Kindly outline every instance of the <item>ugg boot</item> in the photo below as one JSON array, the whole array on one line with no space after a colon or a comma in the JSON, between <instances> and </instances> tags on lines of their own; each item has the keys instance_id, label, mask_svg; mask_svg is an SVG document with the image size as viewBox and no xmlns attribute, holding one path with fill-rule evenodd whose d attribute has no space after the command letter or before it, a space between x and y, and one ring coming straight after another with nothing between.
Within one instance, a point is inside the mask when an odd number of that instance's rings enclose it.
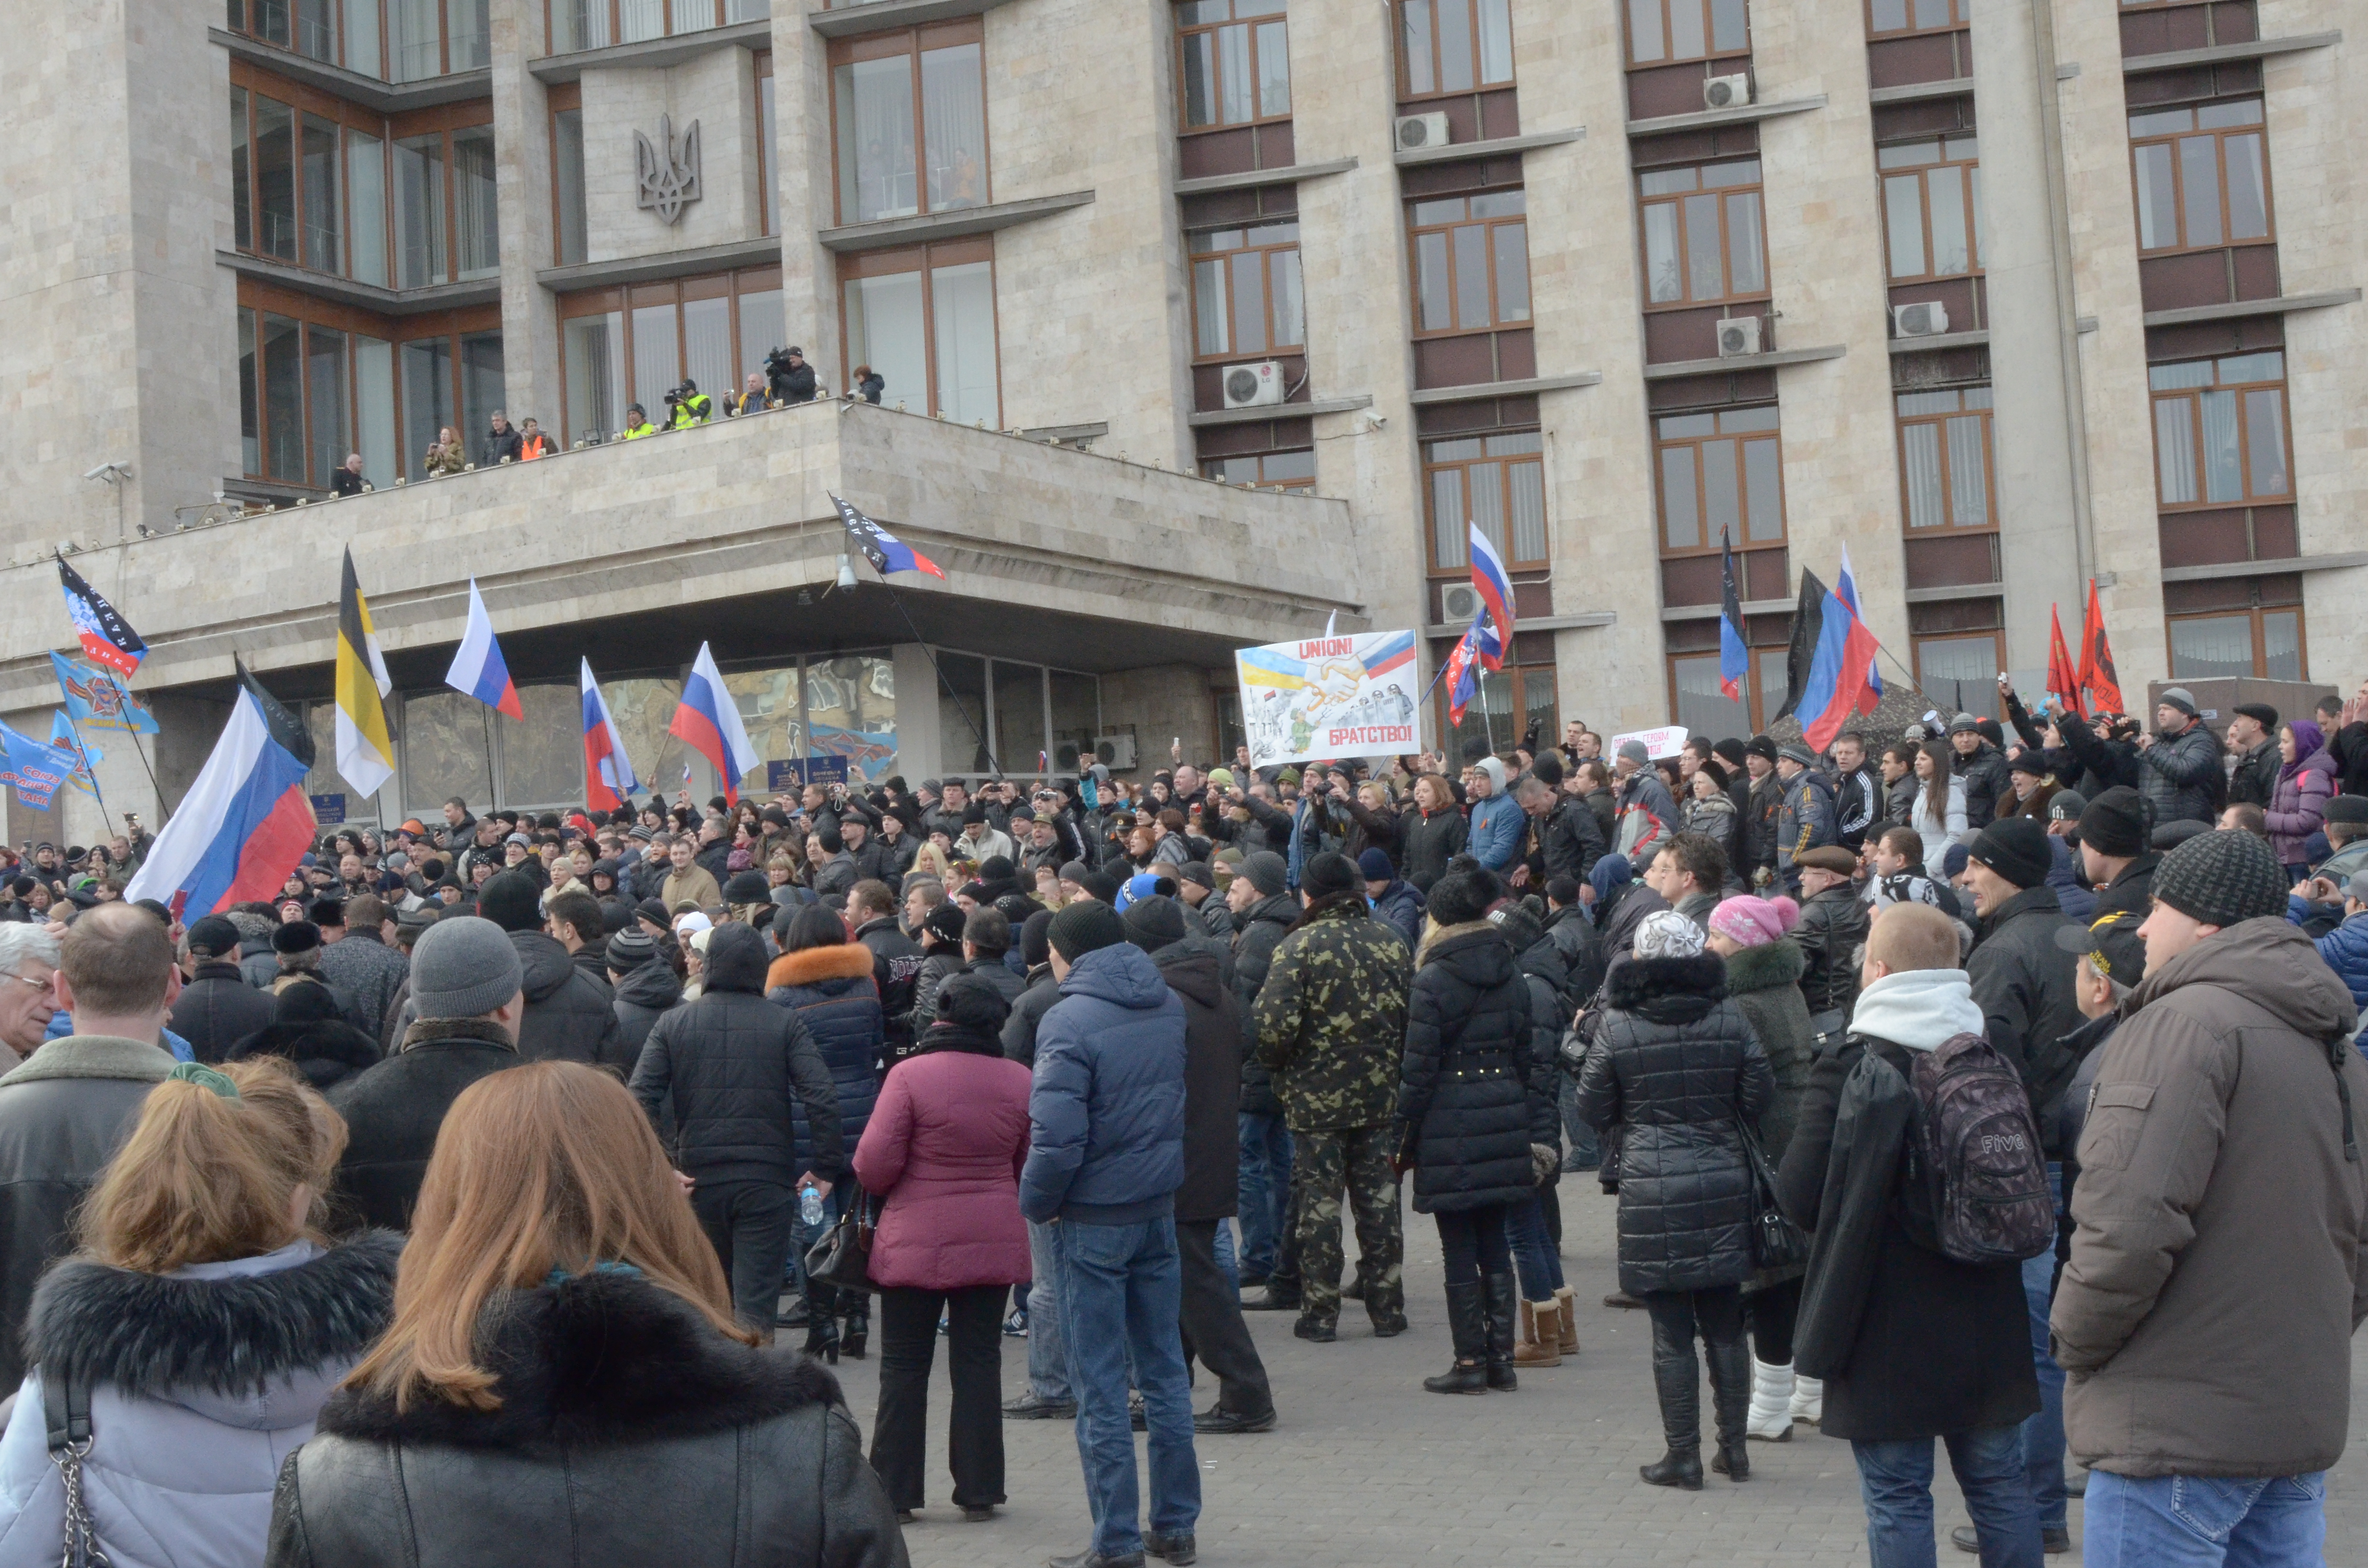
<instances>
[{"instance_id":1,"label":"ugg boot","mask_svg":"<svg viewBox=\"0 0 2368 1568\"><path fill-rule=\"evenodd\" d=\"M1486 1332L1486 1380L1489 1389L1511 1392L1519 1388L1514 1364L1514 1341L1519 1297L1515 1275L1509 1270L1484 1274L1483 1286Z\"/></svg>"},{"instance_id":2,"label":"ugg boot","mask_svg":"<svg viewBox=\"0 0 2368 1568\"><path fill-rule=\"evenodd\" d=\"M1559 1351L1563 1356L1576 1356L1579 1349L1575 1322L1575 1293L1569 1287L1556 1289L1554 1295L1558 1309Z\"/></svg>"},{"instance_id":3,"label":"ugg boot","mask_svg":"<svg viewBox=\"0 0 2368 1568\"><path fill-rule=\"evenodd\" d=\"M1423 1380L1426 1390L1436 1393L1486 1394L1489 1387L1486 1362L1486 1335L1482 1285L1474 1280L1449 1283L1445 1288L1454 1361L1448 1372Z\"/></svg>"},{"instance_id":4,"label":"ugg boot","mask_svg":"<svg viewBox=\"0 0 2368 1568\"><path fill-rule=\"evenodd\" d=\"M1794 1379L1790 1403L1790 1415L1793 1420L1816 1426L1822 1422L1822 1381L1796 1375Z\"/></svg>"},{"instance_id":5,"label":"ugg boot","mask_svg":"<svg viewBox=\"0 0 2368 1568\"><path fill-rule=\"evenodd\" d=\"M1791 1408L1794 1380L1792 1366L1765 1364L1754 1358L1752 1392L1747 1425L1748 1438L1768 1441L1789 1441L1793 1436Z\"/></svg>"},{"instance_id":6,"label":"ugg boot","mask_svg":"<svg viewBox=\"0 0 2368 1568\"><path fill-rule=\"evenodd\" d=\"M1750 1358L1748 1344L1739 1336L1733 1340L1707 1342L1703 1350L1712 1387L1718 1448L1710 1468L1737 1483L1748 1480L1751 1469L1745 1431L1751 1393Z\"/></svg>"},{"instance_id":7,"label":"ugg boot","mask_svg":"<svg viewBox=\"0 0 2368 1568\"><path fill-rule=\"evenodd\" d=\"M1551 1368L1560 1366L1559 1303L1549 1300L1538 1302L1521 1301L1519 1306L1520 1335L1514 1354L1514 1364L1520 1368Z\"/></svg>"}]
</instances>

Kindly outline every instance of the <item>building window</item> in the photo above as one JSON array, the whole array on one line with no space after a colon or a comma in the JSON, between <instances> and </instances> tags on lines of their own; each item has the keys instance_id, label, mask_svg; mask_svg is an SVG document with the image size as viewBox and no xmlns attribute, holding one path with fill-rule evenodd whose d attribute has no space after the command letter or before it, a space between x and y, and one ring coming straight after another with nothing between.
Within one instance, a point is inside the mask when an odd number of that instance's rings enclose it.
<instances>
[{"instance_id":1,"label":"building window","mask_svg":"<svg viewBox=\"0 0 2368 1568\"><path fill-rule=\"evenodd\" d=\"M397 348L392 333L406 324L306 296L242 280L237 322L242 472L252 478L323 490L350 451L363 456L365 480L377 486L421 474L410 439L397 427ZM485 415L500 401L499 333L465 334L475 363L492 365L490 393L456 403L450 388L436 405L447 424L455 406L477 407ZM453 361L455 337L438 337L448 368ZM499 316L489 308L475 317L490 327ZM431 428L416 439L421 453L437 434Z\"/></svg>"},{"instance_id":2,"label":"building window","mask_svg":"<svg viewBox=\"0 0 2368 1568\"><path fill-rule=\"evenodd\" d=\"M504 356L499 330L420 337L396 346L405 444L403 455L407 476L416 480L425 476L427 447L449 428L458 436L471 462L476 459L493 411L504 403Z\"/></svg>"},{"instance_id":3,"label":"building window","mask_svg":"<svg viewBox=\"0 0 2368 1568\"><path fill-rule=\"evenodd\" d=\"M1298 223L1290 222L1246 229L1229 229L1196 234L1191 238L1195 353L1202 358L1304 350L1305 337Z\"/></svg>"},{"instance_id":4,"label":"building window","mask_svg":"<svg viewBox=\"0 0 2368 1568\"><path fill-rule=\"evenodd\" d=\"M2294 494L2286 432L2283 357L2271 351L2206 360L2155 365L2148 370L2154 407L2159 502L2164 508L2285 499Z\"/></svg>"},{"instance_id":5,"label":"building window","mask_svg":"<svg viewBox=\"0 0 2368 1568\"><path fill-rule=\"evenodd\" d=\"M1631 62L1637 64L1670 63L1748 53L1749 46L1746 0L1627 0Z\"/></svg>"},{"instance_id":6,"label":"building window","mask_svg":"<svg viewBox=\"0 0 2368 1568\"><path fill-rule=\"evenodd\" d=\"M1201 477L1231 484L1312 491L1315 482L1315 457L1312 449L1202 459Z\"/></svg>"},{"instance_id":7,"label":"building window","mask_svg":"<svg viewBox=\"0 0 2368 1568\"><path fill-rule=\"evenodd\" d=\"M257 76L231 86L231 171L235 248L312 270L383 285L386 278L386 188L384 122L344 103L273 78Z\"/></svg>"},{"instance_id":8,"label":"building window","mask_svg":"<svg viewBox=\"0 0 2368 1568\"><path fill-rule=\"evenodd\" d=\"M382 40L379 0L228 0L226 18L227 29L276 47L289 49L312 59L375 77L379 76Z\"/></svg>"},{"instance_id":9,"label":"building window","mask_svg":"<svg viewBox=\"0 0 2368 1568\"><path fill-rule=\"evenodd\" d=\"M664 427L670 416L664 394L688 377L722 409L751 373L761 374L767 352L783 345L784 316L778 267L764 267L564 297L561 301L562 374L566 394L562 432L570 442L597 443L614 437L626 427L625 406L638 402L654 424Z\"/></svg>"},{"instance_id":10,"label":"building window","mask_svg":"<svg viewBox=\"0 0 2368 1568\"><path fill-rule=\"evenodd\" d=\"M760 51L757 58L757 165L761 196L762 233L769 236L779 232L779 195L775 166L775 87L771 51Z\"/></svg>"},{"instance_id":11,"label":"building window","mask_svg":"<svg viewBox=\"0 0 2368 1568\"><path fill-rule=\"evenodd\" d=\"M1700 165L1646 171L1639 176L1648 301L1701 303L1766 296L1767 279L1759 161L1755 158Z\"/></svg>"},{"instance_id":12,"label":"building window","mask_svg":"<svg viewBox=\"0 0 2368 1568\"><path fill-rule=\"evenodd\" d=\"M477 124L400 137L393 142L396 287L408 289L498 276L499 266L494 130L490 124Z\"/></svg>"},{"instance_id":13,"label":"building window","mask_svg":"<svg viewBox=\"0 0 2368 1568\"><path fill-rule=\"evenodd\" d=\"M885 380L883 403L999 428L999 393L991 240L983 237L898 251L870 253L848 258L841 270L846 350L850 366L866 365Z\"/></svg>"},{"instance_id":14,"label":"building window","mask_svg":"<svg viewBox=\"0 0 2368 1568\"><path fill-rule=\"evenodd\" d=\"M1238 125L1288 117L1291 112L1290 74L1285 0L1185 0L1176 10L1183 123L1186 130Z\"/></svg>"},{"instance_id":15,"label":"building window","mask_svg":"<svg viewBox=\"0 0 2368 1568\"><path fill-rule=\"evenodd\" d=\"M1433 576L1460 576L1469 569L1469 527L1475 524L1511 570L1543 570L1549 563L1541 434L1530 431L1425 442L1422 449L1431 542L1430 567Z\"/></svg>"},{"instance_id":16,"label":"building window","mask_svg":"<svg viewBox=\"0 0 2368 1568\"><path fill-rule=\"evenodd\" d=\"M585 184L585 156L580 90L578 84L555 84L550 90L552 138L553 225L555 260L560 266L582 263L588 255L588 214Z\"/></svg>"},{"instance_id":17,"label":"building window","mask_svg":"<svg viewBox=\"0 0 2368 1568\"><path fill-rule=\"evenodd\" d=\"M769 0L547 0L547 51L556 54L606 47L613 42L630 42L668 35L689 33L739 22L759 20L769 15Z\"/></svg>"},{"instance_id":18,"label":"building window","mask_svg":"<svg viewBox=\"0 0 2368 1568\"><path fill-rule=\"evenodd\" d=\"M1920 687L1937 701L1946 700L1952 711L1971 711L1978 717L1998 717L1997 681L2003 664L2003 632L1998 630L1954 635L1918 637L1913 643L1917 679Z\"/></svg>"},{"instance_id":19,"label":"building window","mask_svg":"<svg viewBox=\"0 0 2368 1568\"><path fill-rule=\"evenodd\" d=\"M1778 408L1768 406L1662 416L1655 420L1664 554L1716 550L1727 540L1738 546L1782 541L1785 537Z\"/></svg>"},{"instance_id":20,"label":"building window","mask_svg":"<svg viewBox=\"0 0 2368 1568\"><path fill-rule=\"evenodd\" d=\"M2196 249L2271 239L2271 208L2260 98L2252 98L2193 108L2146 112L2130 117L2140 249L2146 253Z\"/></svg>"},{"instance_id":21,"label":"building window","mask_svg":"<svg viewBox=\"0 0 2368 1568\"><path fill-rule=\"evenodd\" d=\"M976 19L842 40L832 45L834 133L837 155L837 211L840 224L854 224L982 205L989 199L984 94L982 28Z\"/></svg>"},{"instance_id":22,"label":"building window","mask_svg":"<svg viewBox=\"0 0 2368 1568\"><path fill-rule=\"evenodd\" d=\"M343 0L343 23L339 30L346 67L400 84L484 67L490 62L489 0ZM314 3L325 6L331 0L296 0L300 9ZM281 0L247 0L256 9ZM237 0L233 0L233 16L236 17Z\"/></svg>"},{"instance_id":23,"label":"building window","mask_svg":"<svg viewBox=\"0 0 2368 1568\"><path fill-rule=\"evenodd\" d=\"M1870 37L1875 37L1951 29L1969 26L1971 0L1868 0L1867 25Z\"/></svg>"},{"instance_id":24,"label":"building window","mask_svg":"<svg viewBox=\"0 0 2368 1568\"><path fill-rule=\"evenodd\" d=\"M1882 171L1890 278L1895 282L1964 275L1981 270L1982 207L1976 137L1967 135L1878 147L1877 163Z\"/></svg>"},{"instance_id":25,"label":"building window","mask_svg":"<svg viewBox=\"0 0 2368 1568\"><path fill-rule=\"evenodd\" d=\"M1442 682L1436 695L1438 733L1449 736L1445 748L1452 756L1462 756L1466 743L1484 740L1491 750L1510 749L1532 724L1541 735L1552 736L1560 734L1555 668L1550 662L1515 663L1508 659L1503 669L1493 673L1474 667L1480 688L1466 708L1462 725L1448 724L1449 694Z\"/></svg>"},{"instance_id":26,"label":"building window","mask_svg":"<svg viewBox=\"0 0 2368 1568\"><path fill-rule=\"evenodd\" d=\"M1400 0L1401 99L1460 93L1512 84L1514 68L1508 0Z\"/></svg>"},{"instance_id":27,"label":"building window","mask_svg":"<svg viewBox=\"0 0 2368 1568\"><path fill-rule=\"evenodd\" d=\"M1896 398L1905 510L1908 529L1995 528L1991 472L1991 389L1978 388L1899 394Z\"/></svg>"},{"instance_id":28,"label":"building window","mask_svg":"<svg viewBox=\"0 0 2368 1568\"><path fill-rule=\"evenodd\" d=\"M2226 613L2169 618L2170 679L2243 676L2299 681L2307 677L2302 608L2253 608Z\"/></svg>"},{"instance_id":29,"label":"building window","mask_svg":"<svg viewBox=\"0 0 2368 1568\"><path fill-rule=\"evenodd\" d=\"M1764 730L1768 717L1782 710L1788 692L1787 651L1783 649L1751 648L1748 667L1740 685L1742 701L1726 698L1722 685L1721 656L1718 653L1671 654L1668 660L1674 718L1694 733L1715 738L1750 735Z\"/></svg>"},{"instance_id":30,"label":"building window","mask_svg":"<svg viewBox=\"0 0 2368 1568\"><path fill-rule=\"evenodd\" d=\"M1410 231L1417 294L1417 335L1474 331L1529 323L1531 314L1526 241L1525 196L1520 189L1417 201L1410 206Z\"/></svg>"}]
</instances>

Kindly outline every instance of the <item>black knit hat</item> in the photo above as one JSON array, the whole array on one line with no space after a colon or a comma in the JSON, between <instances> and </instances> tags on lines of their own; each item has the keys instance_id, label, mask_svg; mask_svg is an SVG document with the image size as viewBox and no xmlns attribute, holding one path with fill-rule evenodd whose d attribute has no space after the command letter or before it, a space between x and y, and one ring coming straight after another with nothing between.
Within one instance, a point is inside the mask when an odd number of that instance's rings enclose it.
<instances>
[{"instance_id":1,"label":"black knit hat","mask_svg":"<svg viewBox=\"0 0 2368 1568\"><path fill-rule=\"evenodd\" d=\"M2120 858L2135 858L2145 852L2146 844L2143 801L2137 790L2128 786L2114 786L2100 792L2086 807L2078 822L2080 843L2104 856Z\"/></svg>"},{"instance_id":2,"label":"black knit hat","mask_svg":"<svg viewBox=\"0 0 2368 1568\"><path fill-rule=\"evenodd\" d=\"M1040 908L1029 915L1022 926L1019 943L1023 963L1032 970L1049 962L1050 948L1049 928L1054 911Z\"/></svg>"},{"instance_id":3,"label":"black knit hat","mask_svg":"<svg viewBox=\"0 0 2368 1568\"><path fill-rule=\"evenodd\" d=\"M1108 904L1096 902L1083 902L1065 906L1054 915L1049 929L1050 945L1064 960L1073 964L1087 953L1121 945L1128 939L1121 915Z\"/></svg>"},{"instance_id":4,"label":"black knit hat","mask_svg":"<svg viewBox=\"0 0 2368 1568\"><path fill-rule=\"evenodd\" d=\"M1984 828L1968 852L1969 860L1985 866L2020 889L2036 888L2045 881L2052 863L2052 848L2044 824L2026 816L1997 819Z\"/></svg>"},{"instance_id":5,"label":"black knit hat","mask_svg":"<svg viewBox=\"0 0 2368 1568\"><path fill-rule=\"evenodd\" d=\"M478 894L478 914L509 932L539 930L541 921L540 905L541 890L535 881L522 870L507 870L489 879Z\"/></svg>"},{"instance_id":6,"label":"black knit hat","mask_svg":"<svg viewBox=\"0 0 2368 1568\"><path fill-rule=\"evenodd\" d=\"M1428 913L1441 926L1466 924L1485 917L1493 900L1490 889L1480 874L1454 873L1442 878L1435 883L1428 897Z\"/></svg>"},{"instance_id":7,"label":"black knit hat","mask_svg":"<svg viewBox=\"0 0 2368 1568\"><path fill-rule=\"evenodd\" d=\"M1167 946L1184 939L1188 928L1181 906L1172 898L1156 895L1133 900L1121 917L1129 940L1147 953L1156 952Z\"/></svg>"},{"instance_id":8,"label":"black knit hat","mask_svg":"<svg viewBox=\"0 0 2368 1568\"><path fill-rule=\"evenodd\" d=\"M1772 765L1778 758L1778 751L1774 741L1765 733L1753 737L1745 746L1746 755L1758 755Z\"/></svg>"},{"instance_id":9,"label":"black knit hat","mask_svg":"<svg viewBox=\"0 0 2368 1568\"><path fill-rule=\"evenodd\" d=\"M722 889L726 904L761 903L769 901L771 888L765 872L748 869L732 875Z\"/></svg>"},{"instance_id":10,"label":"black knit hat","mask_svg":"<svg viewBox=\"0 0 2368 1568\"><path fill-rule=\"evenodd\" d=\"M627 973L655 960L657 950L655 939L645 931L636 926L613 935L605 946L604 961L607 968L619 973Z\"/></svg>"},{"instance_id":11,"label":"black knit hat","mask_svg":"<svg viewBox=\"0 0 2368 1568\"><path fill-rule=\"evenodd\" d=\"M946 944L960 944L969 914L951 900L935 906L922 923L924 930Z\"/></svg>"},{"instance_id":12,"label":"black knit hat","mask_svg":"<svg viewBox=\"0 0 2368 1568\"><path fill-rule=\"evenodd\" d=\"M1361 889L1362 881L1357 865L1337 851L1315 856L1306 863L1302 877L1302 889L1313 899Z\"/></svg>"},{"instance_id":13,"label":"black knit hat","mask_svg":"<svg viewBox=\"0 0 2368 1568\"><path fill-rule=\"evenodd\" d=\"M2279 915L2287 907L2288 881L2268 845L2254 834L2239 831L2201 833L2166 854L2155 872L2151 889L2154 899L2203 923L2225 927L2249 919Z\"/></svg>"}]
</instances>

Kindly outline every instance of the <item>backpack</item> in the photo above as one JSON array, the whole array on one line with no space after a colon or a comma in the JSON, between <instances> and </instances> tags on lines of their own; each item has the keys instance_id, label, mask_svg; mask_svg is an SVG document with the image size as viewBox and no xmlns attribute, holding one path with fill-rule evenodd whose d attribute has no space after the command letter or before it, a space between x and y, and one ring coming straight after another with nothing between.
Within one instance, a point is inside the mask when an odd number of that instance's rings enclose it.
<instances>
[{"instance_id":1,"label":"backpack","mask_svg":"<svg viewBox=\"0 0 2368 1568\"><path fill-rule=\"evenodd\" d=\"M1916 1057L1912 1083L1918 1107L1918 1128L1909 1142L1912 1180L1919 1174L1930 1196L1940 1253L1954 1261L1975 1265L2025 1261L2055 1248L2058 1222L2037 1126L2020 1076L1982 1035L1964 1032Z\"/></svg>"}]
</instances>

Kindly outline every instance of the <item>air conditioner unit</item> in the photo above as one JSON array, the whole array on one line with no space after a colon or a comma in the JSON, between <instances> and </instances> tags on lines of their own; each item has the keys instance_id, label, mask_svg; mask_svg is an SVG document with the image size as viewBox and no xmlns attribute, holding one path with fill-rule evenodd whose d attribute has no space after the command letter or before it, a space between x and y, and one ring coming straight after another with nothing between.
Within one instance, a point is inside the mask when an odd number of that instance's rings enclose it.
<instances>
[{"instance_id":1,"label":"air conditioner unit","mask_svg":"<svg viewBox=\"0 0 2368 1568\"><path fill-rule=\"evenodd\" d=\"M1744 73L1708 78L1704 83L1703 97L1706 108L1722 109L1749 106L1753 101L1753 94L1749 74Z\"/></svg>"},{"instance_id":2,"label":"air conditioner unit","mask_svg":"<svg viewBox=\"0 0 2368 1568\"><path fill-rule=\"evenodd\" d=\"M1949 329L1948 316L1944 301L1931 301L1890 307L1894 337L1903 338L1945 335Z\"/></svg>"},{"instance_id":3,"label":"air conditioner unit","mask_svg":"<svg viewBox=\"0 0 2368 1568\"><path fill-rule=\"evenodd\" d=\"M1395 121L1395 145L1398 151L1411 151L1448 145L1452 140L1448 118L1443 111L1398 117Z\"/></svg>"},{"instance_id":4,"label":"air conditioner unit","mask_svg":"<svg viewBox=\"0 0 2368 1568\"><path fill-rule=\"evenodd\" d=\"M1274 405L1283 403L1284 383L1281 365L1274 360L1227 367L1223 373L1224 407L1229 409Z\"/></svg>"},{"instance_id":5,"label":"air conditioner unit","mask_svg":"<svg viewBox=\"0 0 2368 1568\"><path fill-rule=\"evenodd\" d=\"M1133 770L1136 766L1136 742L1133 733L1097 736L1092 744L1096 759L1115 771Z\"/></svg>"},{"instance_id":6,"label":"air conditioner unit","mask_svg":"<svg viewBox=\"0 0 2368 1568\"><path fill-rule=\"evenodd\" d=\"M1758 355L1761 351L1762 318L1754 317L1723 318L1717 324L1717 354L1720 358Z\"/></svg>"},{"instance_id":7,"label":"air conditioner unit","mask_svg":"<svg viewBox=\"0 0 2368 1568\"><path fill-rule=\"evenodd\" d=\"M1447 585L1442 591L1440 601L1444 623L1452 626L1466 625L1480 613L1482 602L1475 589L1467 584Z\"/></svg>"}]
</instances>

